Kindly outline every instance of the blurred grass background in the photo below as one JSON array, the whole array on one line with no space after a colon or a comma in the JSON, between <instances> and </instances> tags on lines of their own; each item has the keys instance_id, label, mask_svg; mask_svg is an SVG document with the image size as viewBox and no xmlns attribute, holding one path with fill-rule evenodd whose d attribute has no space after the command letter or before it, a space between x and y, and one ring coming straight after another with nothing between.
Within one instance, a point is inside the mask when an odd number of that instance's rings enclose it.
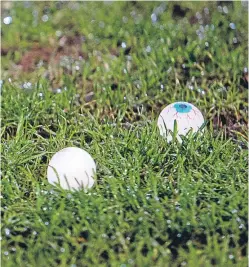
<instances>
[{"instance_id":1,"label":"blurred grass background","mask_svg":"<svg viewBox=\"0 0 249 267\"><path fill-rule=\"evenodd\" d=\"M234 266L245 266L247 262L247 179L248 65L248 3L244 1L228 2L67 2L1 2L1 37L2 73L1 77L2 111L1 147L2 157L2 266ZM53 153L66 146L72 145L84 148L94 157L98 166L98 182L95 188L88 193L68 192L53 188L46 182L46 167ZM159 135L155 122L163 106L178 100L190 101L202 111L207 121L206 134L202 137L184 141L182 145L168 144Z\"/></svg>"}]
</instances>

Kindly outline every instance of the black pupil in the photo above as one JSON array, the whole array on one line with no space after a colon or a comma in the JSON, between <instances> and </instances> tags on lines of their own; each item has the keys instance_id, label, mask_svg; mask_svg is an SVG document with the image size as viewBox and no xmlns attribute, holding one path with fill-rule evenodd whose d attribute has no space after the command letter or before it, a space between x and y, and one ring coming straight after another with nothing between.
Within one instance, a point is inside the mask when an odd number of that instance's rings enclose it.
<instances>
[{"instance_id":1,"label":"black pupil","mask_svg":"<svg viewBox=\"0 0 249 267\"><path fill-rule=\"evenodd\" d=\"M187 108L187 105L183 104L180 104L179 107L183 109Z\"/></svg>"}]
</instances>

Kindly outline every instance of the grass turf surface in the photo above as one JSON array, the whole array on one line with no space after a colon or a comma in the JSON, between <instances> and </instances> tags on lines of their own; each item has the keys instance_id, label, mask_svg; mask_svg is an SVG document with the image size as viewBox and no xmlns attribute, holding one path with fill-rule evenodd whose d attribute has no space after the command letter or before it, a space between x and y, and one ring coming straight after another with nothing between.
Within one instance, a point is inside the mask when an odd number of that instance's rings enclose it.
<instances>
[{"instance_id":1,"label":"grass turf surface","mask_svg":"<svg viewBox=\"0 0 249 267\"><path fill-rule=\"evenodd\" d=\"M246 82L247 46L247 12L240 2L221 4L203 2L195 3L141 3L115 2L111 4L97 3L34 3L26 4L15 2L11 8L3 11L14 18L10 25L2 25L3 36L2 41L2 127L1 131L2 171L2 266L214 266L245 266L247 262L247 136L247 86ZM67 146L76 146L86 149L97 162L97 184L90 192L70 192L48 185L46 178L47 164L53 153ZM159 134L156 121L162 107L177 100L189 101L200 108L208 122L204 135L184 140L182 146L176 143L168 144Z\"/></svg>"}]
</instances>

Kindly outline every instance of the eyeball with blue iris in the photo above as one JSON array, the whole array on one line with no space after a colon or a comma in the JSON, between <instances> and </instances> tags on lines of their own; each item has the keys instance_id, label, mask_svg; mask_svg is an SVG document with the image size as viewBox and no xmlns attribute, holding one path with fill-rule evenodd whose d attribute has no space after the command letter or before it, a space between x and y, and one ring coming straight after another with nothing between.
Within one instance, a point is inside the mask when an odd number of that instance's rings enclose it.
<instances>
[{"instance_id":1,"label":"eyeball with blue iris","mask_svg":"<svg viewBox=\"0 0 249 267\"><path fill-rule=\"evenodd\" d=\"M175 102L165 107L161 112L159 116L157 125L158 125L160 132L162 136L166 137L168 142L172 141L172 133L169 133L174 131L174 123L176 120L177 126L177 138L180 143L182 140L180 135L186 135L192 129L193 132L197 132L204 122L203 116L199 109L193 105L187 102Z\"/></svg>"}]
</instances>

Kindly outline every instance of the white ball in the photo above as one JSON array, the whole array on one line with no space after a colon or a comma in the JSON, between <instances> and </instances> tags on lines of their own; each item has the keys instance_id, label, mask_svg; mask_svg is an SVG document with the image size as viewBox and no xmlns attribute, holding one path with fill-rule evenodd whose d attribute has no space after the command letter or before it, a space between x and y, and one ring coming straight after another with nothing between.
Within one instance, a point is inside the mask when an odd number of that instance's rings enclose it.
<instances>
[{"instance_id":1,"label":"white ball","mask_svg":"<svg viewBox=\"0 0 249 267\"><path fill-rule=\"evenodd\" d=\"M87 189L92 187L94 183L94 175L96 172L96 165L93 159L89 153L82 149L75 147L67 147L55 153L49 163L47 171L47 178L50 184L54 184L58 183L64 189L72 189L79 190L83 188Z\"/></svg>"},{"instance_id":2,"label":"white ball","mask_svg":"<svg viewBox=\"0 0 249 267\"><path fill-rule=\"evenodd\" d=\"M162 136L166 137L168 142L172 141L172 136L170 131L174 132L174 120L177 124L177 138L180 143L182 141L179 135L186 135L191 129L195 132L197 132L204 122L203 116L199 109L198 109L193 105L189 103L185 102L175 102L165 107L161 112L159 116L157 125L158 125L160 132Z\"/></svg>"}]
</instances>

